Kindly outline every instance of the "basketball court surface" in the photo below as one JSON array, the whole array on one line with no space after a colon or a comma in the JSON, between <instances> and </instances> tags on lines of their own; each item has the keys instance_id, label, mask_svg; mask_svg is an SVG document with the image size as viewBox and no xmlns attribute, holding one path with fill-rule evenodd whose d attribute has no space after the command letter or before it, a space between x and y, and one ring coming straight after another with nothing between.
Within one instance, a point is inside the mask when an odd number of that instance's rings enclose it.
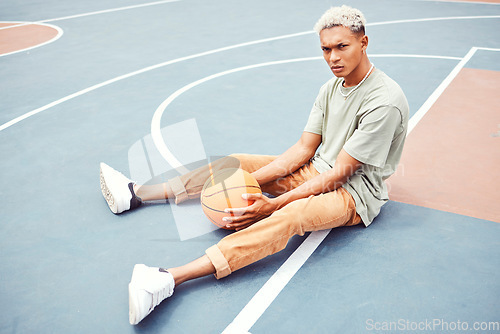
<instances>
[{"instance_id":1,"label":"basketball court surface","mask_svg":"<svg viewBox=\"0 0 500 334\"><path fill-rule=\"evenodd\" d=\"M326 0L298 1L165 0L22 1L0 1L0 262L0 333L386 333L391 332L500 333L500 45L500 1L355 0L344 3L361 10L367 18L368 54L373 64L398 82L409 100L411 117L409 133L399 170L389 181L391 199L370 227L346 227L292 238L285 250L219 280L209 276L179 286L175 293L137 326L128 325L128 286L135 263L172 268L194 259L230 232L218 229L205 218L197 200L181 206L154 202L131 212L113 216L102 197L99 184L99 162L105 162L139 182L158 181L180 173L218 157L234 153L280 154L299 139L320 86L333 76L322 57L318 39L311 27L327 8L341 3Z\"/></svg>"}]
</instances>

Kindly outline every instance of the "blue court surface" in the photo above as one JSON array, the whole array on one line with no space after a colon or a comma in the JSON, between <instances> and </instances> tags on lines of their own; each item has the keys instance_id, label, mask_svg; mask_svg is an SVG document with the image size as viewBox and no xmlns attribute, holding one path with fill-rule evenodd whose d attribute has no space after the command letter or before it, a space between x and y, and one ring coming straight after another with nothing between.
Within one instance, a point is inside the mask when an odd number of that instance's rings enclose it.
<instances>
[{"instance_id":1,"label":"blue court surface","mask_svg":"<svg viewBox=\"0 0 500 334\"><path fill-rule=\"evenodd\" d=\"M279 155L299 138L319 89L332 75L322 57L318 38L311 28L324 11L339 2L322 0L269 1L189 0L148 2L137 0L70 1L5 0L0 3L0 22L48 24L60 33L51 43L0 56L0 251L0 333L292 333L449 332L500 333L500 235L499 194L478 194L464 208L471 214L461 214L443 199L439 208L412 204L414 193L406 194L407 200L390 200L370 227L349 227L292 238L285 250L218 281L210 276L180 285L174 294L136 327L128 324L128 286L135 263L171 268L195 259L229 232L215 229L204 217L197 201L178 207L162 203L148 204L135 211L113 216L102 197L99 184L99 165L102 161L141 182L163 178L217 156L236 152ZM458 81L461 73L488 73L494 93L476 106L494 111L486 132L488 161L471 161L470 174L452 180L446 172L435 182L475 184L474 164L490 164L488 183L500 189L497 160L500 149L498 89L500 85L500 6L498 1L353 0L345 3L363 11L367 19L368 53L372 62L399 83L408 97L411 113L410 129L422 133L426 117L440 111L432 108ZM493 203L486 219L474 206L479 200ZM419 147L417 137L411 130L406 143ZM458 119L474 110L456 109L452 114ZM445 149L458 157L462 148L453 144ZM459 98L473 98L473 91L463 90ZM8 29L0 29L0 46L8 42L1 37ZM424 167L432 170L434 161L429 161Z\"/></svg>"}]
</instances>

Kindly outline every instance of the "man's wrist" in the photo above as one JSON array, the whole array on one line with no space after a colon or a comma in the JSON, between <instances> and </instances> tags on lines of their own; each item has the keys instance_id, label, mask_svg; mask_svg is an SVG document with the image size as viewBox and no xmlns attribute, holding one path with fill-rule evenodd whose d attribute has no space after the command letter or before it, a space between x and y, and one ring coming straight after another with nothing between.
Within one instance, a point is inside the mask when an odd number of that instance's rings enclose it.
<instances>
[{"instance_id":1,"label":"man's wrist","mask_svg":"<svg viewBox=\"0 0 500 334\"><path fill-rule=\"evenodd\" d=\"M257 170L252 173L251 174L261 186L269 182L263 173L261 169Z\"/></svg>"},{"instance_id":2,"label":"man's wrist","mask_svg":"<svg viewBox=\"0 0 500 334\"><path fill-rule=\"evenodd\" d=\"M276 210L278 210L285 206L286 205L291 201L289 198L289 193L286 193L272 199L276 207Z\"/></svg>"}]
</instances>

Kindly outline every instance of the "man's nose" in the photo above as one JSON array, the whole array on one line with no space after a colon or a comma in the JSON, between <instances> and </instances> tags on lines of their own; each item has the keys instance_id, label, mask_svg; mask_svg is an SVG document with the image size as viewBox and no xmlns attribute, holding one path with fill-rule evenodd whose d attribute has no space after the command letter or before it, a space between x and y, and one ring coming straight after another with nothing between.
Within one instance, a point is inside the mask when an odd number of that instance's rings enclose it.
<instances>
[{"instance_id":1,"label":"man's nose","mask_svg":"<svg viewBox=\"0 0 500 334\"><path fill-rule=\"evenodd\" d=\"M336 52L332 51L330 55L330 62L334 63L338 61L340 58L338 54Z\"/></svg>"}]
</instances>

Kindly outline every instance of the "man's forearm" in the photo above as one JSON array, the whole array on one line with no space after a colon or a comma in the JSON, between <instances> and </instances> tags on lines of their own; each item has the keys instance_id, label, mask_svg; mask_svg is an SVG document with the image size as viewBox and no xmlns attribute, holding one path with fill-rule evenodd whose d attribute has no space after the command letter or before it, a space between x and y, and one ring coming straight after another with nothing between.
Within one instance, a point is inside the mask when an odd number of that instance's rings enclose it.
<instances>
[{"instance_id":1,"label":"man's forearm","mask_svg":"<svg viewBox=\"0 0 500 334\"><path fill-rule=\"evenodd\" d=\"M287 204L298 199L309 197L311 195L317 195L323 193L329 192L334 190L341 186L346 180L342 179L336 175L330 175L334 174L332 169L328 171L323 173L304 183L298 187L275 198L278 204L278 208L281 208Z\"/></svg>"},{"instance_id":2,"label":"man's forearm","mask_svg":"<svg viewBox=\"0 0 500 334\"><path fill-rule=\"evenodd\" d=\"M337 160L333 168L315 177L296 188L275 198L278 208L280 208L293 201L301 198L305 198L311 195L316 195L333 191L340 187L361 167L362 163L351 157L343 149L337 158Z\"/></svg>"},{"instance_id":3,"label":"man's forearm","mask_svg":"<svg viewBox=\"0 0 500 334\"><path fill-rule=\"evenodd\" d=\"M272 162L256 171L252 174L261 185L262 185L292 173L307 162L312 156L310 151L304 148L298 143L297 143L286 151Z\"/></svg>"},{"instance_id":4,"label":"man's forearm","mask_svg":"<svg viewBox=\"0 0 500 334\"><path fill-rule=\"evenodd\" d=\"M269 164L254 172L253 175L261 185L265 184L292 173L312 158L320 144L322 139L321 135L304 131L298 141L286 151L272 162Z\"/></svg>"}]
</instances>

